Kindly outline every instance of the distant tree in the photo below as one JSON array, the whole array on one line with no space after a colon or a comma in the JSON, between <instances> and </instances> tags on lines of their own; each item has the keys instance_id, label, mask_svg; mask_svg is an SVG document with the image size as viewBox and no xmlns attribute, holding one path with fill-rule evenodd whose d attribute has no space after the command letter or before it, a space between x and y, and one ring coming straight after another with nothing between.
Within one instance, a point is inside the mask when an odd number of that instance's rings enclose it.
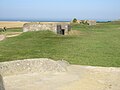
<instances>
[{"instance_id":1,"label":"distant tree","mask_svg":"<svg viewBox=\"0 0 120 90\"><path fill-rule=\"evenodd\" d=\"M77 19L75 17L72 22L75 23L77 23Z\"/></svg>"}]
</instances>

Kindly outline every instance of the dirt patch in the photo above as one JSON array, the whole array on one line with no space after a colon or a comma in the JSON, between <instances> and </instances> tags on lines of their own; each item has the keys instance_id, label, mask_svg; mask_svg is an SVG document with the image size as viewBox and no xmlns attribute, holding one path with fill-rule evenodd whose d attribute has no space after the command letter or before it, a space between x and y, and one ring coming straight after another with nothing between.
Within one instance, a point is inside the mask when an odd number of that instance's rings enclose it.
<instances>
[{"instance_id":1,"label":"dirt patch","mask_svg":"<svg viewBox=\"0 0 120 90\"><path fill-rule=\"evenodd\" d=\"M5 35L0 35L0 41L4 40L6 37Z\"/></svg>"},{"instance_id":2,"label":"dirt patch","mask_svg":"<svg viewBox=\"0 0 120 90\"><path fill-rule=\"evenodd\" d=\"M23 33L21 32L8 32L6 33L5 33L1 35L0 36L0 41L4 40L6 38L11 37L15 37L20 35L21 34Z\"/></svg>"}]
</instances>

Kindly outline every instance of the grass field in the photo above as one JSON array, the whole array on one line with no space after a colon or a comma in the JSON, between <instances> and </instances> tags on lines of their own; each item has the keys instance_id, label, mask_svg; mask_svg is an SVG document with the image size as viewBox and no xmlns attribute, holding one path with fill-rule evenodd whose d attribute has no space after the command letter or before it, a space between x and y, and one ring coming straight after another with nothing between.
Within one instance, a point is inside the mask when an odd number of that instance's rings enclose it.
<instances>
[{"instance_id":1,"label":"grass field","mask_svg":"<svg viewBox=\"0 0 120 90\"><path fill-rule=\"evenodd\" d=\"M80 34L75 34L68 36L69 35L65 36L57 35L52 32L48 31L30 32L28 32L24 33L19 36L10 38L8 38L0 42L0 62L13 60L31 58L50 58L55 60L59 60L63 59L66 60L72 64L88 65L99 66L103 66L112 67L110 66L116 67L120 67L120 22L113 22L109 23L104 23L98 24L95 26L93 26L77 25L78 24L72 25L72 29L80 31ZM17 29L12 30L13 31Z\"/></svg>"}]
</instances>

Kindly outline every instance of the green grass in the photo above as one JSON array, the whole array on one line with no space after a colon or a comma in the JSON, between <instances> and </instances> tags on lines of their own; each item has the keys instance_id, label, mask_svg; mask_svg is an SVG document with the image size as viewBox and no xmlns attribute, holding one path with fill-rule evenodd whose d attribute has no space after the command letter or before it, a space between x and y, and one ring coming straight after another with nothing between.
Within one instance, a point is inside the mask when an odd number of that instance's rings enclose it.
<instances>
[{"instance_id":1,"label":"green grass","mask_svg":"<svg viewBox=\"0 0 120 90\"><path fill-rule=\"evenodd\" d=\"M22 28L20 27L16 28L7 28L6 32L22 32ZM0 29L1 31L1 27Z\"/></svg>"},{"instance_id":2,"label":"green grass","mask_svg":"<svg viewBox=\"0 0 120 90\"><path fill-rule=\"evenodd\" d=\"M8 27L7 32L22 32L22 28L21 27L19 28L9 28Z\"/></svg>"},{"instance_id":3,"label":"green grass","mask_svg":"<svg viewBox=\"0 0 120 90\"><path fill-rule=\"evenodd\" d=\"M71 29L76 30L80 30L81 34L79 35L67 36L63 36L57 35L52 32L48 31L30 32L28 32L24 33L19 36L5 39L5 40L0 42L0 60L1 62L5 61L9 61L13 60L31 58L50 58L55 60L59 60L63 59L66 60L72 64L87 65L99 66L103 66L112 67L110 66L116 67L120 67L120 24L115 22L116 23L111 22L113 23L107 23L99 24L95 26L76 25L72 25L73 28Z\"/></svg>"},{"instance_id":4,"label":"green grass","mask_svg":"<svg viewBox=\"0 0 120 90\"><path fill-rule=\"evenodd\" d=\"M7 30L5 32L1 31L3 29L0 28L0 34L8 34L12 32L22 32L22 28L7 28Z\"/></svg>"}]
</instances>

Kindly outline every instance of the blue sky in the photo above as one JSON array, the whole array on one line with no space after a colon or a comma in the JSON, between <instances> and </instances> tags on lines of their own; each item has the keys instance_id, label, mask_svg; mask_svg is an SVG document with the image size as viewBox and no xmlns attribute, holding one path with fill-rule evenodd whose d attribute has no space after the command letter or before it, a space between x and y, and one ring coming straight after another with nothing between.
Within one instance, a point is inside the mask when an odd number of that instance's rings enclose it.
<instances>
[{"instance_id":1,"label":"blue sky","mask_svg":"<svg viewBox=\"0 0 120 90\"><path fill-rule=\"evenodd\" d=\"M75 17L79 19L88 19L105 20L111 20L120 19L120 0L0 0L0 19L25 19L42 20L70 20L74 18Z\"/></svg>"}]
</instances>

